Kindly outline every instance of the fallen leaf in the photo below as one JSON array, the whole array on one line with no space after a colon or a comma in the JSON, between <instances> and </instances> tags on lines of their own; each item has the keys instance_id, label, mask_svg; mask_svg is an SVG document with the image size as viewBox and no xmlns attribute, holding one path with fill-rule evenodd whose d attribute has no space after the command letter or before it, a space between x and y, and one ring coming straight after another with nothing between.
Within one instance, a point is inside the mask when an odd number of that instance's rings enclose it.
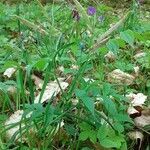
<instances>
[{"instance_id":1,"label":"fallen leaf","mask_svg":"<svg viewBox=\"0 0 150 150\"><path fill-rule=\"evenodd\" d=\"M125 96L131 101L131 105L134 106L142 106L146 100L147 99L147 95L146 97L143 93L136 93L138 94L131 93Z\"/></svg>"},{"instance_id":2,"label":"fallen leaf","mask_svg":"<svg viewBox=\"0 0 150 150\"><path fill-rule=\"evenodd\" d=\"M127 135L131 138L129 139L135 140L140 139L142 141L144 137L143 133L139 131L130 131Z\"/></svg>"},{"instance_id":3,"label":"fallen leaf","mask_svg":"<svg viewBox=\"0 0 150 150\"><path fill-rule=\"evenodd\" d=\"M138 112L134 107L130 106L129 107L127 111L128 114L131 115L135 114L139 114L139 110Z\"/></svg>"},{"instance_id":4,"label":"fallen leaf","mask_svg":"<svg viewBox=\"0 0 150 150\"><path fill-rule=\"evenodd\" d=\"M20 122L23 114L23 110L19 110L17 111L8 118L8 120L6 120L5 125L7 127L11 127L13 124L18 123ZM16 125L6 131L6 137L9 139L11 139L14 134L18 131L19 131L20 127L20 124L19 124L17 125ZM18 133L15 139L16 140L18 138L19 134L20 133ZM23 124L21 124L21 128L22 128L26 125Z\"/></svg>"},{"instance_id":5,"label":"fallen leaf","mask_svg":"<svg viewBox=\"0 0 150 150\"><path fill-rule=\"evenodd\" d=\"M136 126L139 127L143 127L147 125L150 125L150 109L145 109L147 110L144 110L140 113L143 114L139 117L136 117L134 120Z\"/></svg>"},{"instance_id":6,"label":"fallen leaf","mask_svg":"<svg viewBox=\"0 0 150 150\"><path fill-rule=\"evenodd\" d=\"M44 81L35 75L32 75L32 79L34 80L34 83L36 86L37 91L38 89L42 89L42 86Z\"/></svg>"},{"instance_id":7,"label":"fallen leaf","mask_svg":"<svg viewBox=\"0 0 150 150\"><path fill-rule=\"evenodd\" d=\"M15 73L16 69L12 67L13 68L10 68L6 69L3 75L9 77L7 78L11 78L11 76Z\"/></svg>"},{"instance_id":8,"label":"fallen leaf","mask_svg":"<svg viewBox=\"0 0 150 150\"><path fill-rule=\"evenodd\" d=\"M68 83L63 81L65 79L63 78L59 78L58 81L59 79L59 83L61 87L62 88L60 89L60 88L57 82L56 83L56 79L55 81L51 81L51 82L47 84L49 85L47 85L41 100L41 103L45 102L50 99L51 99L52 96L55 96L61 92L61 90L62 89L63 90L65 90L68 86L69 84ZM39 93L36 97L34 103L38 103L39 102L40 94L42 93Z\"/></svg>"},{"instance_id":9,"label":"fallen leaf","mask_svg":"<svg viewBox=\"0 0 150 150\"><path fill-rule=\"evenodd\" d=\"M124 72L119 69L115 69L115 70L108 74L108 81L112 83L127 84L128 85L132 84L135 78L135 77L129 74Z\"/></svg>"},{"instance_id":10,"label":"fallen leaf","mask_svg":"<svg viewBox=\"0 0 150 150\"><path fill-rule=\"evenodd\" d=\"M134 55L134 59L138 59L143 57L147 55L146 54L145 52L140 52Z\"/></svg>"},{"instance_id":11,"label":"fallen leaf","mask_svg":"<svg viewBox=\"0 0 150 150\"><path fill-rule=\"evenodd\" d=\"M135 140L138 145L138 150L142 149L141 148L142 142L144 138L144 137L143 133L137 130L133 131L131 131L126 135L128 135L130 139Z\"/></svg>"},{"instance_id":12,"label":"fallen leaf","mask_svg":"<svg viewBox=\"0 0 150 150\"><path fill-rule=\"evenodd\" d=\"M115 54L112 52L110 51L104 56L106 61L111 62L115 60L116 58Z\"/></svg>"}]
</instances>

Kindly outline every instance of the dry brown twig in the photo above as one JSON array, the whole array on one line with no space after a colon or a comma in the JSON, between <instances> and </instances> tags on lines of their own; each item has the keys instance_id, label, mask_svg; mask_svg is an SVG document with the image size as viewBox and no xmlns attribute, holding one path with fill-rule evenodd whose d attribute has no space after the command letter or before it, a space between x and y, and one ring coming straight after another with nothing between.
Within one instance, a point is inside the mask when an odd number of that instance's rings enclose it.
<instances>
[{"instance_id":1,"label":"dry brown twig","mask_svg":"<svg viewBox=\"0 0 150 150\"><path fill-rule=\"evenodd\" d=\"M40 33L44 35L48 35L48 32L47 32L39 26L21 17L16 15L13 15L12 17L19 20L22 24L24 24L31 29L35 30L33 31L38 31Z\"/></svg>"},{"instance_id":2,"label":"dry brown twig","mask_svg":"<svg viewBox=\"0 0 150 150\"><path fill-rule=\"evenodd\" d=\"M90 48L89 49L88 51L96 52L94 51L109 40L111 34L115 31L124 23L128 16L130 12L127 13L127 14L123 16L121 20L118 21L115 25L110 28L103 34L98 38L96 43Z\"/></svg>"}]
</instances>

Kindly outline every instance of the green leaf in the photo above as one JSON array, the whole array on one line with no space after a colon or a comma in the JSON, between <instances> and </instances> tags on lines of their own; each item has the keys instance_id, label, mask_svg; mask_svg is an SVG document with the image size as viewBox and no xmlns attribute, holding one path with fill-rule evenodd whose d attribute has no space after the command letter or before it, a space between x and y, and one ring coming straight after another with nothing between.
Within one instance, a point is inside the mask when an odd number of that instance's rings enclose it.
<instances>
[{"instance_id":1,"label":"green leaf","mask_svg":"<svg viewBox=\"0 0 150 150\"><path fill-rule=\"evenodd\" d=\"M108 96L110 94L111 90L112 86L111 88L111 84L107 83L104 83L103 88L103 95Z\"/></svg>"},{"instance_id":2,"label":"green leaf","mask_svg":"<svg viewBox=\"0 0 150 150\"><path fill-rule=\"evenodd\" d=\"M113 127L120 133L121 133L125 130L124 129L123 125L117 122L116 122Z\"/></svg>"},{"instance_id":3,"label":"green leaf","mask_svg":"<svg viewBox=\"0 0 150 150\"><path fill-rule=\"evenodd\" d=\"M119 47L118 43L115 39L111 39L106 43L108 44L106 44L109 50L116 54L118 53Z\"/></svg>"},{"instance_id":4,"label":"green leaf","mask_svg":"<svg viewBox=\"0 0 150 150\"><path fill-rule=\"evenodd\" d=\"M89 135L89 131L84 131L80 133L79 138L80 140L85 141L87 138L88 140Z\"/></svg>"},{"instance_id":5,"label":"green leaf","mask_svg":"<svg viewBox=\"0 0 150 150\"><path fill-rule=\"evenodd\" d=\"M67 133L68 134L74 136L77 132L74 126L75 125L68 124L70 125L66 125L66 123L64 126Z\"/></svg>"},{"instance_id":6,"label":"green leaf","mask_svg":"<svg viewBox=\"0 0 150 150\"><path fill-rule=\"evenodd\" d=\"M81 132L79 136L79 139L83 141L87 140L89 138L91 142L96 143L97 139L96 135L96 131L92 130L87 130L82 132Z\"/></svg>"},{"instance_id":7,"label":"green leaf","mask_svg":"<svg viewBox=\"0 0 150 150\"><path fill-rule=\"evenodd\" d=\"M90 112L94 115L94 101L89 97L87 95L85 91L86 90L79 90L79 89L75 91L76 96L80 98L80 99Z\"/></svg>"},{"instance_id":8,"label":"green leaf","mask_svg":"<svg viewBox=\"0 0 150 150\"><path fill-rule=\"evenodd\" d=\"M127 149L127 145L126 141L124 141L121 146L120 150L127 150L128 148Z\"/></svg>"},{"instance_id":9,"label":"green leaf","mask_svg":"<svg viewBox=\"0 0 150 150\"><path fill-rule=\"evenodd\" d=\"M106 46L103 46L99 48L99 50L100 54L105 55L106 54L108 50Z\"/></svg>"},{"instance_id":10,"label":"green leaf","mask_svg":"<svg viewBox=\"0 0 150 150\"><path fill-rule=\"evenodd\" d=\"M123 122L128 122L133 123L132 119L128 116L130 115L124 114L117 114L115 117L115 119L119 121L120 122L125 123Z\"/></svg>"},{"instance_id":11,"label":"green leaf","mask_svg":"<svg viewBox=\"0 0 150 150\"><path fill-rule=\"evenodd\" d=\"M116 39L117 43L118 43L119 47L124 48L125 48L126 45L124 40L120 39Z\"/></svg>"},{"instance_id":12,"label":"green leaf","mask_svg":"<svg viewBox=\"0 0 150 150\"><path fill-rule=\"evenodd\" d=\"M114 138L110 138L108 137L106 138L101 141L100 142L101 145L106 148L118 148L118 150L121 146L121 142L113 139Z\"/></svg>"},{"instance_id":13,"label":"green leaf","mask_svg":"<svg viewBox=\"0 0 150 150\"><path fill-rule=\"evenodd\" d=\"M120 33L120 35L121 39L122 39L128 43L129 45L133 47L134 41L134 34L131 30L127 30L125 31Z\"/></svg>"},{"instance_id":14,"label":"green leaf","mask_svg":"<svg viewBox=\"0 0 150 150\"><path fill-rule=\"evenodd\" d=\"M48 59L44 58L40 59L34 64L34 67L41 71L45 70L48 65Z\"/></svg>"},{"instance_id":15,"label":"green leaf","mask_svg":"<svg viewBox=\"0 0 150 150\"><path fill-rule=\"evenodd\" d=\"M97 135L97 139L98 137L99 141L101 141L106 138L106 137L108 133L107 127L108 128L106 125L102 125L99 129Z\"/></svg>"},{"instance_id":16,"label":"green leaf","mask_svg":"<svg viewBox=\"0 0 150 150\"><path fill-rule=\"evenodd\" d=\"M4 67L5 69L11 67L15 67L19 66L18 62L14 61L5 61Z\"/></svg>"},{"instance_id":17,"label":"green leaf","mask_svg":"<svg viewBox=\"0 0 150 150\"><path fill-rule=\"evenodd\" d=\"M91 130L92 128L88 123L82 122L79 126L81 130Z\"/></svg>"},{"instance_id":18,"label":"green leaf","mask_svg":"<svg viewBox=\"0 0 150 150\"><path fill-rule=\"evenodd\" d=\"M144 40L144 37L142 36L143 35L137 32L134 32L134 35L137 40L142 41Z\"/></svg>"},{"instance_id":19,"label":"green leaf","mask_svg":"<svg viewBox=\"0 0 150 150\"><path fill-rule=\"evenodd\" d=\"M103 96L104 104L104 105L106 109L112 117L113 116L114 116L118 114L117 111L115 104L111 99L106 96Z\"/></svg>"},{"instance_id":20,"label":"green leaf","mask_svg":"<svg viewBox=\"0 0 150 150\"><path fill-rule=\"evenodd\" d=\"M96 143L97 139L96 135L96 131L92 130L90 130L89 133L89 137L91 142Z\"/></svg>"}]
</instances>

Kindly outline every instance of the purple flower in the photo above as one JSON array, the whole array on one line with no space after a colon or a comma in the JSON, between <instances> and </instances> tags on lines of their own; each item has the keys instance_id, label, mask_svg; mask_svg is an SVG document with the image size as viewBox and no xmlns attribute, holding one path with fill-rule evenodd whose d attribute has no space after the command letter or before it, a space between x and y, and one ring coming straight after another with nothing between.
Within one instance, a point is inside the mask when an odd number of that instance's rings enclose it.
<instances>
[{"instance_id":1,"label":"purple flower","mask_svg":"<svg viewBox=\"0 0 150 150\"><path fill-rule=\"evenodd\" d=\"M105 19L104 16L103 17L102 15L98 17L98 21L102 23L104 20Z\"/></svg>"},{"instance_id":2,"label":"purple flower","mask_svg":"<svg viewBox=\"0 0 150 150\"><path fill-rule=\"evenodd\" d=\"M92 15L91 16L95 14L96 12L96 11L95 7L91 6L89 6L87 10L88 15Z\"/></svg>"},{"instance_id":3,"label":"purple flower","mask_svg":"<svg viewBox=\"0 0 150 150\"><path fill-rule=\"evenodd\" d=\"M73 18L78 21L80 20L79 12L77 10L73 10L72 13Z\"/></svg>"}]
</instances>

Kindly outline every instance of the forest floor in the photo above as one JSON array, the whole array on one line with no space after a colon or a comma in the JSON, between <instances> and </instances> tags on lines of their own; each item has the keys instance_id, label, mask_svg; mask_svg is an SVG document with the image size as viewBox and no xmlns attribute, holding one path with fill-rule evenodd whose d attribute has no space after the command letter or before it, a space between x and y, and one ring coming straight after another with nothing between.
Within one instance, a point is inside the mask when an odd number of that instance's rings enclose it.
<instances>
[{"instance_id":1,"label":"forest floor","mask_svg":"<svg viewBox=\"0 0 150 150\"><path fill-rule=\"evenodd\" d=\"M103 2L91 1L79 3L77 0L72 0L72 2L65 1L43 5L37 0L29 3L21 2L13 4L9 4L0 2L0 105L0 149L5 150L52 150L120 150L150 150L150 15L149 4L139 0L128 3Z\"/></svg>"}]
</instances>

